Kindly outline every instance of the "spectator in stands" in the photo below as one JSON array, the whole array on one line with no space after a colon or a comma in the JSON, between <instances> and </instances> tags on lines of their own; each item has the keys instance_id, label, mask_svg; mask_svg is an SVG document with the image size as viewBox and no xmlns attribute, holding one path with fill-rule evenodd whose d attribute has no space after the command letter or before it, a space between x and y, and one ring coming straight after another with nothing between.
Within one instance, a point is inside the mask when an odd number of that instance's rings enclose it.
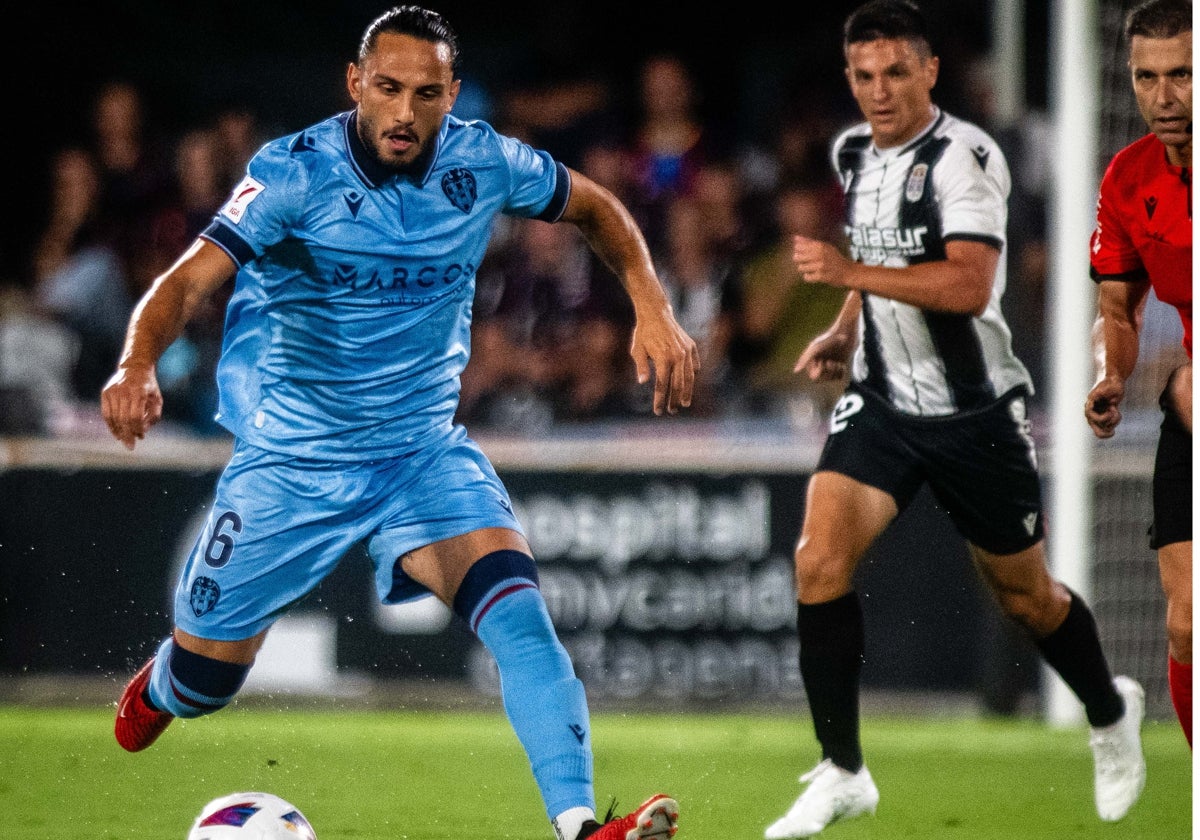
<instances>
[{"instance_id":1,"label":"spectator in stands","mask_svg":"<svg viewBox=\"0 0 1200 840\"><path fill-rule=\"evenodd\" d=\"M501 96L501 106L493 121L506 132L552 152L569 166L581 169L584 152L599 137L611 136L618 132L618 120L614 112L614 97L609 82L601 77L582 76L574 78L553 80L533 85L515 87Z\"/></svg>"},{"instance_id":2,"label":"spectator in stands","mask_svg":"<svg viewBox=\"0 0 1200 840\"><path fill-rule=\"evenodd\" d=\"M707 241L715 256L723 262L745 249L755 234L746 222L745 191L736 162L731 159L714 157L698 166L689 183L686 195L696 203L700 212Z\"/></svg>"},{"instance_id":3,"label":"spectator in stands","mask_svg":"<svg viewBox=\"0 0 1200 840\"><path fill-rule=\"evenodd\" d=\"M630 207L632 213L638 198L638 186L635 168L635 162L629 150L613 135L602 135L589 142L581 153L581 171L590 178L605 187ZM635 219L641 224L645 220L635 215Z\"/></svg>"},{"instance_id":4,"label":"spectator in stands","mask_svg":"<svg viewBox=\"0 0 1200 840\"><path fill-rule=\"evenodd\" d=\"M110 238L103 221L101 173L93 156L87 150L72 147L60 151L51 161L49 214L32 252L33 300L37 309L74 333L78 346L71 376L73 396L79 400L94 401L120 351L128 318L133 305L126 264Z\"/></svg>"},{"instance_id":5,"label":"spectator in stands","mask_svg":"<svg viewBox=\"0 0 1200 840\"><path fill-rule=\"evenodd\" d=\"M765 143L754 143L741 151L743 177L750 192L769 194L783 184L823 177L829 168L828 145L845 122L836 116L830 105L823 103L817 95L810 93L795 98L796 104L784 106L777 124Z\"/></svg>"},{"instance_id":6,"label":"spectator in stands","mask_svg":"<svg viewBox=\"0 0 1200 840\"><path fill-rule=\"evenodd\" d=\"M726 144L714 126L705 123L700 111L701 93L692 70L679 56L668 53L654 54L643 61L638 78L638 113L628 142L637 190L634 207L635 213L643 221L650 246L656 251L663 244L666 233L668 207L672 198L689 190L693 176L702 164L723 154Z\"/></svg>"},{"instance_id":7,"label":"spectator in stands","mask_svg":"<svg viewBox=\"0 0 1200 840\"><path fill-rule=\"evenodd\" d=\"M145 99L141 89L129 81L113 80L101 86L94 98L92 116L92 148L99 166L101 188L99 213L105 239L120 255L125 265L131 296L135 299L145 291L155 275L156 255L147 237L148 223L168 195L171 179L168 146L148 124Z\"/></svg>"},{"instance_id":8,"label":"spectator in stands","mask_svg":"<svg viewBox=\"0 0 1200 840\"><path fill-rule=\"evenodd\" d=\"M172 176L170 184L153 215L149 232L150 264L160 273L168 268L171 261L208 225L233 188L225 181L223 155L226 151L217 132L206 128L196 128L184 132L174 143Z\"/></svg>"},{"instance_id":9,"label":"spectator in stands","mask_svg":"<svg viewBox=\"0 0 1200 840\"><path fill-rule=\"evenodd\" d=\"M725 409L728 401L729 369L725 352L730 341L721 315L741 231L735 224L739 195L735 179L727 178L728 168L708 166L704 174L694 177L694 184L704 183L706 187L675 196L665 205L666 219L665 239L657 256L662 281L678 321L696 342L700 352L701 364L693 398L692 413L698 416L717 414Z\"/></svg>"},{"instance_id":10,"label":"spectator in stands","mask_svg":"<svg viewBox=\"0 0 1200 840\"><path fill-rule=\"evenodd\" d=\"M175 143L173 178L170 193L151 218L148 230L146 264L161 274L211 221L229 194L224 167L225 157L234 148L226 144L241 133L241 129L228 129L224 139L217 128L188 129ZM223 428L216 423L217 397L215 386L215 371L221 348L225 310L233 288L231 279L202 303L182 334L167 350L159 361L159 384L166 397L163 416L183 424L188 430L203 434L225 434Z\"/></svg>"},{"instance_id":11,"label":"spectator in stands","mask_svg":"<svg viewBox=\"0 0 1200 840\"><path fill-rule=\"evenodd\" d=\"M266 139L256 111L247 105L238 103L230 103L219 109L213 121L212 129L215 133L217 150L215 155L220 177L220 192L226 196L239 183L244 175L246 164Z\"/></svg>"},{"instance_id":12,"label":"spectator in stands","mask_svg":"<svg viewBox=\"0 0 1200 840\"><path fill-rule=\"evenodd\" d=\"M152 250L144 233L156 203L162 199L165 180L146 136L141 90L126 82L114 81L101 86L93 99L88 143L61 149L50 160L48 212L31 253L32 296L35 307L77 335L78 351L71 376L73 397L93 403L119 354L132 303L149 282Z\"/></svg>"},{"instance_id":13,"label":"spectator in stands","mask_svg":"<svg viewBox=\"0 0 1200 840\"><path fill-rule=\"evenodd\" d=\"M817 180L792 180L775 190L772 200L774 214L772 235L741 262L723 310L730 335L729 357L736 379L745 392L752 410L774 415L794 409L806 415L795 419L814 420L831 410L844 384L843 380L817 381L795 375L794 364L808 344L834 320L844 300L844 292L826 285L803 283L792 262L793 237L797 235L828 241L841 239L837 226L841 211L841 192L828 177Z\"/></svg>"},{"instance_id":14,"label":"spectator in stands","mask_svg":"<svg viewBox=\"0 0 1200 840\"><path fill-rule=\"evenodd\" d=\"M66 326L40 312L25 289L11 283L0 283L0 435L40 435L56 431L63 417L70 417L77 401L73 391L72 375L79 351L79 337Z\"/></svg>"},{"instance_id":15,"label":"spectator in stands","mask_svg":"<svg viewBox=\"0 0 1200 840\"><path fill-rule=\"evenodd\" d=\"M509 245L492 251L479 273L472 331L472 359L461 380L460 412L478 424L529 430L556 419L569 421L624 414L624 378L630 373L626 351L634 318L616 278L593 257L581 235L573 227L521 220L514 225Z\"/></svg>"}]
</instances>

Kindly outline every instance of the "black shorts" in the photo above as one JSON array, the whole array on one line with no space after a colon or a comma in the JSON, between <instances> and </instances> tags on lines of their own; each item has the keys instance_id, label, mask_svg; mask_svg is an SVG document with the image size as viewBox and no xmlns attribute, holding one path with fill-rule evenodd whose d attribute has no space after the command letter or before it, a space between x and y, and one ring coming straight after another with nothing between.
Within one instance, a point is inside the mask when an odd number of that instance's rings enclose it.
<instances>
[{"instance_id":1,"label":"black shorts","mask_svg":"<svg viewBox=\"0 0 1200 840\"><path fill-rule=\"evenodd\" d=\"M1185 427L1168 395L1170 383L1160 398L1160 406L1164 412L1156 453L1153 477L1153 523L1149 531L1150 547L1156 550L1169 544L1192 541L1192 437Z\"/></svg>"},{"instance_id":2,"label":"black shorts","mask_svg":"<svg viewBox=\"0 0 1200 840\"><path fill-rule=\"evenodd\" d=\"M994 554L1015 554L1039 542L1044 534L1041 487L1037 470L1035 444L1029 432L1024 390L1011 392L986 408L939 418L913 417L896 411L878 396L851 385L833 411L829 433L816 469L836 472L891 494L901 512L911 503L923 483L928 483L938 503L946 509L959 532L971 543Z\"/></svg>"}]
</instances>

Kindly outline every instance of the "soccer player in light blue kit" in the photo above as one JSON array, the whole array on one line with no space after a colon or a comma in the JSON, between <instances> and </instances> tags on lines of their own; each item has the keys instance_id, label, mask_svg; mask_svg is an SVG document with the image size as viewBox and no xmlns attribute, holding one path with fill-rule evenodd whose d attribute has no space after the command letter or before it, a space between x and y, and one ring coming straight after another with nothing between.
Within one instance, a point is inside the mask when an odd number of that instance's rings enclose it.
<instances>
[{"instance_id":1,"label":"soccer player in light blue kit","mask_svg":"<svg viewBox=\"0 0 1200 840\"><path fill-rule=\"evenodd\" d=\"M531 552L500 479L475 443L454 422L460 375L468 361L475 276L497 213L574 224L621 279L637 313L631 348L640 382L654 378L654 413L673 413L690 403L698 359L696 345L676 322L655 273L646 244L628 212L609 192L548 156L479 122L465 122L450 115L461 82L454 77L458 39L441 15L416 6L391 8L369 25L346 78L355 109L265 145L248 164L247 175L201 237L154 283L132 314L123 355L102 396L102 412L113 435L130 449L162 415L154 365L204 299L237 271L218 371L220 421L235 437L233 453L216 489L210 515L183 571L175 598L175 629L126 687L118 706L115 735L126 751L146 749L175 717L195 718L227 706L241 686L272 622L326 577L351 545L367 540L379 596L386 604L434 594L467 621L498 662L505 710L525 750L558 840L630 840L674 835L679 805L658 793L627 816L597 821L588 712L584 690L548 618Z\"/></svg>"}]
</instances>

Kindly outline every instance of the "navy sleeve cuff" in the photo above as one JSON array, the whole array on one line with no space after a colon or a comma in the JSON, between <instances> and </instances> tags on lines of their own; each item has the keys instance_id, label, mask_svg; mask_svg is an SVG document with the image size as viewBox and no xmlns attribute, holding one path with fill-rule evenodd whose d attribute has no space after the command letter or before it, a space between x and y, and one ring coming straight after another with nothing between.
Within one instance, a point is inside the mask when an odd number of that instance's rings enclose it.
<instances>
[{"instance_id":1,"label":"navy sleeve cuff","mask_svg":"<svg viewBox=\"0 0 1200 840\"><path fill-rule=\"evenodd\" d=\"M256 255L252 247L231 228L216 218L200 235L217 245L227 252L239 268L255 259Z\"/></svg>"},{"instance_id":2,"label":"navy sleeve cuff","mask_svg":"<svg viewBox=\"0 0 1200 840\"><path fill-rule=\"evenodd\" d=\"M944 241L948 242L957 240L962 241L978 242L989 246L1000 252L1003 248L1003 240L997 237L984 234L960 233L952 233L945 236Z\"/></svg>"},{"instance_id":3,"label":"navy sleeve cuff","mask_svg":"<svg viewBox=\"0 0 1200 840\"><path fill-rule=\"evenodd\" d=\"M534 217L538 220L549 222L557 222L565 210L570 195L571 183L570 175L566 166L560 162L556 162L556 184L554 193L549 203L541 213Z\"/></svg>"}]
</instances>

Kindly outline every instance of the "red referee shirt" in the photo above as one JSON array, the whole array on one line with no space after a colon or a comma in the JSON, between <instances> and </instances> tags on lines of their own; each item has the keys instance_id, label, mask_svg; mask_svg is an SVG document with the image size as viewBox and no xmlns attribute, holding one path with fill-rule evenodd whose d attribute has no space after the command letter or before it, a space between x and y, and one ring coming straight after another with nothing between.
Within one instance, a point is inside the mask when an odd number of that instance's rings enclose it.
<instances>
[{"instance_id":1,"label":"red referee shirt","mask_svg":"<svg viewBox=\"0 0 1200 840\"><path fill-rule=\"evenodd\" d=\"M1096 226L1091 238L1091 277L1097 282L1108 280L1143 281L1148 277L1159 300L1175 307L1179 313L1184 329L1183 344L1190 358L1192 351L1192 238L1190 169L1168 165L1164 147L1154 134L1149 134L1114 155L1101 183Z\"/></svg>"}]
</instances>

